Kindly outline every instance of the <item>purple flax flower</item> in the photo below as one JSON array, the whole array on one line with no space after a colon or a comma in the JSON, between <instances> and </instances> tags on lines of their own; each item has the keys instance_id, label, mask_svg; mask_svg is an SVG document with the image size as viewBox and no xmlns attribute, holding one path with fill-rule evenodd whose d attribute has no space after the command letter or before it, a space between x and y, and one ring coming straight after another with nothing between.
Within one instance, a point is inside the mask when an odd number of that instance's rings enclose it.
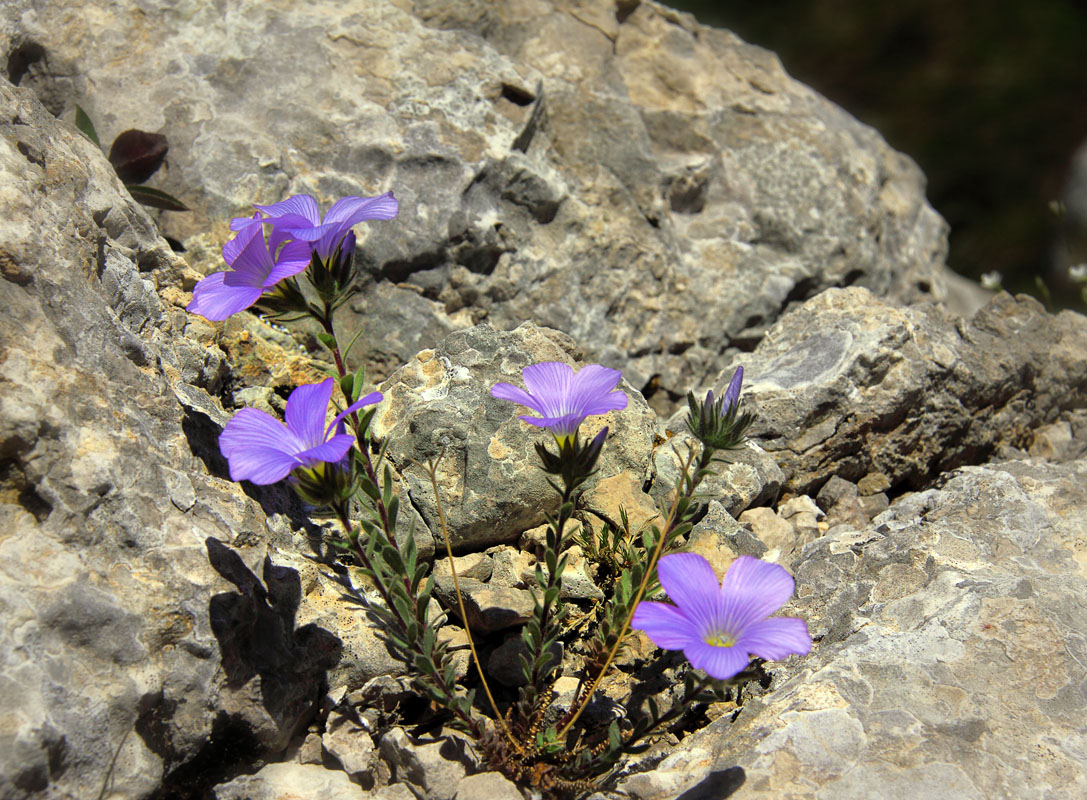
<instances>
[{"instance_id":1,"label":"purple flax flower","mask_svg":"<svg viewBox=\"0 0 1087 800\"><path fill-rule=\"evenodd\" d=\"M286 406L286 425L264 412L250 408L242 409L228 422L219 438L220 450L228 460L231 479L236 481L247 480L260 485L275 483L284 478L297 468L312 468L320 462L336 463L342 460L355 440L354 436L343 432L342 421L352 412L364 406L379 402L384 398L380 392L374 392L360 399L338 415L326 426L325 422L335 380L329 378L321 383L301 386L292 391Z\"/></svg>"},{"instance_id":2,"label":"purple flax flower","mask_svg":"<svg viewBox=\"0 0 1087 800\"><path fill-rule=\"evenodd\" d=\"M620 371L593 364L587 365L575 374L571 367L561 362L545 362L524 367L522 374L527 391L504 382L497 383L491 390L492 396L517 403L539 413L543 417L519 416L521 420L534 426L548 428L560 443L571 440L585 417L625 409L629 398L621 391L615 388L621 378Z\"/></svg>"},{"instance_id":3,"label":"purple flax flower","mask_svg":"<svg viewBox=\"0 0 1087 800\"><path fill-rule=\"evenodd\" d=\"M309 247L304 243L288 242L281 247L285 237L274 232L267 243L264 238L262 221L254 217L236 225L240 220L233 220L232 225L239 234L223 246L223 256L232 269L209 275L198 282L193 291L193 299L186 309L210 320L220 321L253 305L267 289L284 279L303 271L310 262Z\"/></svg>"},{"instance_id":4,"label":"purple flax flower","mask_svg":"<svg viewBox=\"0 0 1087 800\"><path fill-rule=\"evenodd\" d=\"M679 553L661 557L657 569L660 582L674 604L644 601L639 604L632 619L632 627L643 631L661 649L682 649L693 667L703 670L712 678L726 680L743 671L752 655L769 660L780 660L791 654L806 655L813 644L805 622L797 618L767 618L788 600L794 589L794 580L783 567L748 556L741 556L732 563L721 583L706 559L694 553Z\"/></svg>"},{"instance_id":5,"label":"purple flax flower","mask_svg":"<svg viewBox=\"0 0 1087 800\"><path fill-rule=\"evenodd\" d=\"M322 220L316 200L311 195L295 195L271 206L254 206L268 216L262 221L271 223L276 231L307 243L323 260L327 260L344 241L343 253L354 248L354 236L350 229L360 222L368 220L387 220L395 218L398 212L398 204L391 191L379 196L367 198L351 196L343 198L334 203Z\"/></svg>"}]
</instances>

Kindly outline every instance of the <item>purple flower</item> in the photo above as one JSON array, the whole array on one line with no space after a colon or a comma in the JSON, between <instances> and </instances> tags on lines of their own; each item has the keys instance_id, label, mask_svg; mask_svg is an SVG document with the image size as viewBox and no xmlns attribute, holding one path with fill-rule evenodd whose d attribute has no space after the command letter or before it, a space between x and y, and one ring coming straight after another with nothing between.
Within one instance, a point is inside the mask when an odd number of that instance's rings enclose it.
<instances>
[{"instance_id":1,"label":"purple flower","mask_svg":"<svg viewBox=\"0 0 1087 800\"><path fill-rule=\"evenodd\" d=\"M387 220L395 218L398 212L398 204L391 191L379 196L367 198L351 196L343 198L334 203L322 220L316 200L311 195L296 195L270 206L254 206L267 215L263 221L272 224L276 231L297 240L307 242L312 251L317 253L323 260L327 260L344 241L342 253L354 249L354 236L350 229L360 222L368 220Z\"/></svg>"},{"instance_id":2,"label":"purple flower","mask_svg":"<svg viewBox=\"0 0 1087 800\"><path fill-rule=\"evenodd\" d=\"M284 478L297 468L312 468L320 462L336 463L342 460L355 440L354 436L343 432L342 421L352 412L364 406L379 402L384 398L380 392L374 392L360 399L338 415L326 426L325 422L335 380L329 378L321 383L301 386L294 389L288 399L285 413L286 425L264 412L250 408L242 409L228 422L219 438L220 450L228 460L231 479L236 481L247 480L260 485L275 483Z\"/></svg>"},{"instance_id":3,"label":"purple flower","mask_svg":"<svg viewBox=\"0 0 1087 800\"><path fill-rule=\"evenodd\" d=\"M267 243L263 235L263 223L257 218L232 221L232 225L239 234L223 246L223 256L232 269L206 276L194 286L193 299L186 309L210 320L220 321L253 305L267 289L284 279L304 271L310 260L308 244L292 242L283 243L285 237L274 232Z\"/></svg>"},{"instance_id":4,"label":"purple flower","mask_svg":"<svg viewBox=\"0 0 1087 800\"><path fill-rule=\"evenodd\" d=\"M590 415L604 414L613 410L622 410L627 406L628 398L622 391L615 388L622 377L620 371L593 364L587 365L575 374L569 365L559 362L544 362L526 367L522 371L526 391L504 382L496 384L491 390L492 396L520 404L542 415L542 417L520 416L521 420L532 425L548 428L560 443L572 438L583 420Z\"/></svg>"},{"instance_id":5,"label":"purple flower","mask_svg":"<svg viewBox=\"0 0 1087 800\"><path fill-rule=\"evenodd\" d=\"M632 620L632 627L645 631L654 644L663 649L682 649L693 667L703 670L712 678L726 680L743 671L752 655L769 660L780 660L791 654L805 655L810 651L812 643L805 621L797 618L767 618L788 600L794 589L794 580L783 567L748 556L741 556L732 563L721 583L706 559L697 554L679 553L661 557L657 567L660 583L675 604L645 601L639 603Z\"/></svg>"}]
</instances>

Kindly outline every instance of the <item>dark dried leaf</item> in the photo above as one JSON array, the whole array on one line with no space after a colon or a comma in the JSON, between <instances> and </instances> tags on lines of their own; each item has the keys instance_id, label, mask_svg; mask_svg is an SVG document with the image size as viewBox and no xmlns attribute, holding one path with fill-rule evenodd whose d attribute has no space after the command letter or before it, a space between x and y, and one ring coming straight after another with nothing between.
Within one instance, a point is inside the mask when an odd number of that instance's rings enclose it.
<instances>
[{"instance_id":1,"label":"dark dried leaf","mask_svg":"<svg viewBox=\"0 0 1087 800\"><path fill-rule=\"evenodd\" d=\"M109 155L109 160L124 184L140 184L149 179L162 164L168 151L167 139L164 135L131 129L121 133L113 142Z\"/></svg>"}]
</instances>

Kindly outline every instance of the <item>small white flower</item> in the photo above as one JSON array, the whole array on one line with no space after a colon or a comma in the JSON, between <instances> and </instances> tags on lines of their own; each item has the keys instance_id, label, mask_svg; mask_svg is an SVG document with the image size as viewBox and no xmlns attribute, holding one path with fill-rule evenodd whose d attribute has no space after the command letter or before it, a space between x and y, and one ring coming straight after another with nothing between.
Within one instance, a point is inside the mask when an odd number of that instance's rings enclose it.
<instances>
[{"instance_id":1,"label":"small white flower","mask_svg":"<svg viewBox=\"0 0 1087 800\"><path fill-rule=\"evenodd\" d=\"M1080 283L1087 283L1087 263L1081 263L1069 266L1068 271L1069 277L1074 281Z\"/></svg>"},{"instance_id":2,"label":"small white flower","mask_svg":"<svg viewBox=\"0 0 1087 800\"><path fill-rule=\"evenodd\" d=\"M1002 283L1002 276L999 271L993 270L980 276L980 282L983 288L995 291L1001 289Z\"/></svg>"}]
</instances>

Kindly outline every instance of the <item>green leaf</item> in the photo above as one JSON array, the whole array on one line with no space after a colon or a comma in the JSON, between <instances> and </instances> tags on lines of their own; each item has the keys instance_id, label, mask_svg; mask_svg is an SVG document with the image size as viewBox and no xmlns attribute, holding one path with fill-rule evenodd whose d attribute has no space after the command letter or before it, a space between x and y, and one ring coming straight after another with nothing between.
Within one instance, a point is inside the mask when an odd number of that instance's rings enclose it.
<instances>
[{"instance_id":1,"label":"green leaf","mask_svg":"<svg viewBox=\"0 0 1087 800\"><path fill-rule=\"evenodd\" d=\"M189 211L190 209L173 196L163 191L147 186L135 184L126 184L126 187L133 198L142 204L151 207L173 211Z\"/></svg>"},{"instance_id":2,"label":"green leaf","mask_svg":"<svg viewBox=\"0 0 1087 800\"><path fill-rule=\"evenodd\" d=\"M352 400L354 399L352 392L353 386L353 376L350 374L346 374L339 379L339 383L343 396Z\"/></svg>"},{"instance_id":3,"label":"green leaf","mask_svg":"<svg viewBox=\"0 0 1087 800\"><path fill-rule=\"evenodd\" d=\"M94 126L89 116L82 107L77 104L75 108L75 124L78 130L87 138L101 149L101 145Z\"/></svg>"},{"instance_id":4,"label":"green leaf","mask_svg":"<svg viewBox=\"0 0 1087 800\"><path fill-rule=\"evenodd\" d=\"M317 340L332 352L335 348L336 340L334 336L326 332L319 332L316 335Z\"/></svg>"}]
</instances>

